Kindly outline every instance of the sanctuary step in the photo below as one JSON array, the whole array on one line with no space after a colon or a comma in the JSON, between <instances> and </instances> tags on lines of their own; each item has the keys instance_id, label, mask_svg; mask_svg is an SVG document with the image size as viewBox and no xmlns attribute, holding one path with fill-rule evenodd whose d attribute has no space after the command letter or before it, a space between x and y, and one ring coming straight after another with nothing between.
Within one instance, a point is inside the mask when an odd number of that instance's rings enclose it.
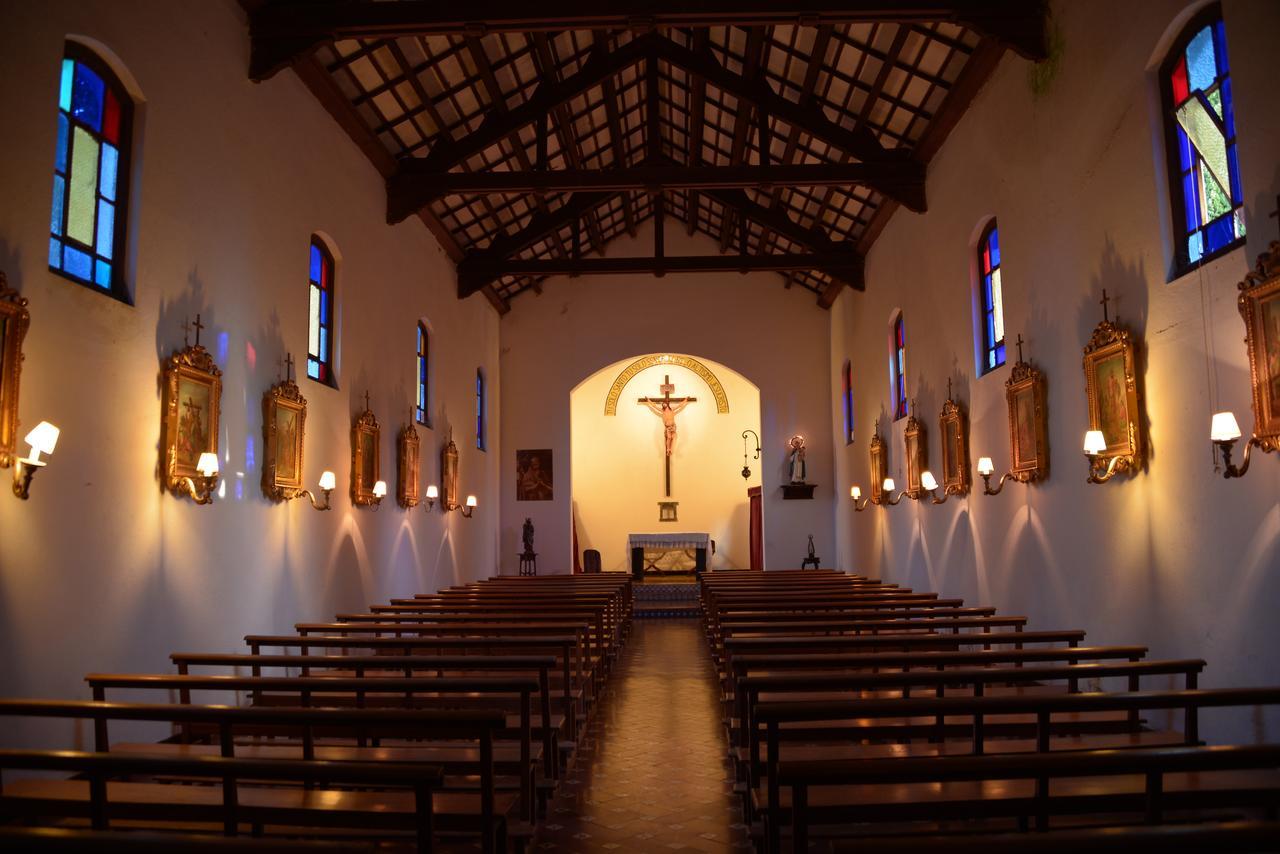
<instances>
[{"instance_id":1,"label":"sanctuary step","mask_svg":"<svg viewBox=\"0 0 1280 854\"><path fill-rule=\"evenodd\" d=\"M656 581L648 576L643 583L634 586L634 616L639 618L650 617L693 617L698 616L701 585L691 575L689 579L676 582Z\"/></svg>"}]
</instances>

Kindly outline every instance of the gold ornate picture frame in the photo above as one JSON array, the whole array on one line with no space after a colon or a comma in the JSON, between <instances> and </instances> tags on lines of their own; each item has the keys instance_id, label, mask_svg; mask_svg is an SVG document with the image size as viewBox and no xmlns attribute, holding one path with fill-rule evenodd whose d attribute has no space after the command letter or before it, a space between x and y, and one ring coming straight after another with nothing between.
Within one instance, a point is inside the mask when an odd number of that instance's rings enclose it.
<instances>
[{"instance_id":1,"label":"gold ornate picture frame","mask_svg":"<svg viewBox=\"0 0 1280 854\"><path fill-rule=\"evenodd\" d=\"M883 482L887 474L887 465L884 442L879 434L878 420L871 440L869 450L870 474L871 478L870 489L870 496L872 503L879 505L885 500Z\"/></svg>"},{"instance_id":2,"label":"gold ornate picture frame","mask_svg":"<svg viewBox=\"0 0 1280 854\"><path fill-rule=\"evenodd\" d=\"M949 396L942 408L939 421L942 457L942 484L945 494L960 496L967 495L970 489L968 426L967 416L962 407Z\"/></svg>"},{"instance_id":3,"label":"gold ornate picture frame","mask_svg":"<svg viewBox=\"0 0 1280 854\"><path fill-rule=\"evenodd\" d=\"M368 407L368 401L366 396L366 409L356 417L352 430L352 459L351 496L353 503L358 506L371 506L379 503L378 497L374 495L374 486L380 478L380 426L374 414Z\"/></svg>"},{"instance_id":4,"label":"gold ornate picture frame","mask_svg":"<svg viewBox=\"0 0 1280 854\"><path fill-rule=\"evenodd\" d=\"M9 288L6 275L0 271L0 469L12 466L17 457L19 384L23 359L22 345L30 323L28 301L15 290Z\"/></svg>"},{"instance_id":5,"label":"gold ornate picture frame","mask_svg":"<svg viewBox=\"0 0 1280 854\"><path fill-rule=\"evenodd\" d=\"M1136 368L1136 346L1130 332L1105 319L1094 330L1090 340L1084 348L1083 363L1088 401L1089 429L1101 431L1106 444L1105 449L1096 455L1097 459L1109 461L1116 458L1115 471L1135 471L1143 466L1143 448L1140 419L1141 405Z\"/></svg>"},{"instance_id":6,"label":"gold ornate picture frame","mask_svg":"<svg viewBox=\"0 0 1280 854\"><path fill-rule=\"evenodd\" d=\"M460 505L458 499L459 471L459 456L457 447L451 436L441 452L441 478L440 491L443 510L450 511L457 509Z\"/></svg>"},{"instance_id":7,"label":"gold ornate picture frame","mask_svg":"<svg viewBox=\"0 0 1280 854\"><path fill-rule=\"evenodd\" d=\"M293 500L304 492L304 456L307 403L296 383L291 378L272 386L263 396L263 423L264 439L262 489L267 498L277 501Z\"/></svg>"},{"instance_id":8,"label":"gold ornate picture frame","mask_svg":"<svg viewBox=\"0 0 1280 854\"><path fill-rule=\"evenodd\" d=\"M1254 426L1250 443L1265 452L1280 450L1280 241L1273 241L1266 252L1260 254L1255 268L1239 283L1238 307L1246 328L1246 342L1251 379Z\"/></svg>"},{"instance_id":9,"label":"gold ornate picture frame","mask_svg":"<svg viewBox=\"0 0 1280 854\"><path fill-rule=\"evenodd\" d=\"M411 423L404 425L397 438L397 501L402 508L411 508L417 506L419 502L420 460L420 440L416 428Z\"/></svg>"},{"instance_id":10,"label":"gold ornate picture frame","mask_svg":"<svg viewBox=\"0 0 1280 854\"><path fill-rule=\"evenodd\" d=\"M905 462L906 468L906 496L916 500L925 493L922 484L922 473L926 467L926 447L924 429L914 412L914 400L904 432Z\"/></svg>"},{"instance_id":11,"label":"gold ornate picture frame","mask_svg":"<svg viewBox=\"0 0 1280 854\"><path fill-rule=\"evenodd\" d=\"M165 487L176 494L187 494L186 479L201 477L195 468L202 453L218 454L218 445L221 387L221 373L208 351L200 345L197 336L197 343L174 353L165 363L163 370L163 417L164 429L162 469Z\"/></svg>"},{"instance_id":12,"label":"gold ornate picture frame","mask_svg":"<svg viewBox=\"0 0 1280 854\"><path fill-rule=\"evenodd\" d=\"M1043 480L1048 476L1049 456L1047 440L1047 412L1044 373L1021 360L1012 367L1010 378L1006 382L1006 395L1010 433L1011 478L1022 483Z\"/></svg>"}]
</instances>

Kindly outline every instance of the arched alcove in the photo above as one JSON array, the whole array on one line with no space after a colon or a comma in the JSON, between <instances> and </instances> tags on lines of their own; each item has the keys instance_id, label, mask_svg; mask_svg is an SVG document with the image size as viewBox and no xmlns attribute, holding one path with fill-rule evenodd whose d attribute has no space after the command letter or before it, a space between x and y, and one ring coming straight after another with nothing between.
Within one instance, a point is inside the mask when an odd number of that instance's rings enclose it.
<instances>
[{"instance_id":1,"label":"arched alcove","mask_svg":"<svg viewBox=\"0 0 1280 854\"><path fill-rule=\"evenodd\" d=\"M604 571L628 571L626 541L629 533L708 533L716 543L716 554L709 560L712 568L748 567L750 562L750 526L747 488L760 485L761 465L752 458L750 478L742 478L743 430L760 431L760 391L753 382L727 366L696 356L670 353L642 354L604 366L579 383L570 393L571 440L570 449L571 511L580 549L598 549ZM644 397L661 398L669 376L672 399L697 398L675 416L676 432L671 459L671 495L666 496L665 433L662 419L639 400ZM659 502L676 501L677 521L659 521Z\"/></svg>"}]
</instances>

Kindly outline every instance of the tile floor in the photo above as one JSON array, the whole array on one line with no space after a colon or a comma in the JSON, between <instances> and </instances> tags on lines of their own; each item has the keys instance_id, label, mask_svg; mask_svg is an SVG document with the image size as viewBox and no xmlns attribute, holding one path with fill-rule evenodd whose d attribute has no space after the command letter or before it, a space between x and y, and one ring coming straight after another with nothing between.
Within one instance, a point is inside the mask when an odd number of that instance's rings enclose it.
<instances>
[{"instance_id":1,"label":"tile floor","mask_svg":"<svg viewBox=\"0 0 1280 854\"><path fill-rule=\"evenodd\" d=\"M751 850L738 802L733 795L713 668L699 624L695 619L636 620L633 637L627 646L558 793L532 845L532 852L696 852L741 852Z\"/></svg>"}]
</instances>

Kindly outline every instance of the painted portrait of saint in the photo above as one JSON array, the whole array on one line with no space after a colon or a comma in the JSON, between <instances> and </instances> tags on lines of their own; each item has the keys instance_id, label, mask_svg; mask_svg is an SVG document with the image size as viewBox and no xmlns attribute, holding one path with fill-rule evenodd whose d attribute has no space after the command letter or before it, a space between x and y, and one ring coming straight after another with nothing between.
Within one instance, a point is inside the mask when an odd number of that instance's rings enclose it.
<instances>
[{"instance_id":1,"label":"painted portrait of saint","mask_svg":"<svg viewBox=\"0 0 1280 854\"><path fill-rule=\"evenodd\" d=\"M201 454L210 449L210 387L206 384L183 377L178 381L178 426L176 440L177 465L194 468Z\"/></svg>"},{"instance_id":2,"label":"painted portrait of saint","mask_svg":"<svg viewBox=\"0 0 1280 854\"><path fill-rule=\"evenodd\" d=\"M517 450L516 495L517 501L546 501L553 500L554 491L553 486L552 449Z\"/></svg>"},{"instance_id":3,"label":"painted portrait of saint","mask_svg":"<svg viewBox=\"0 0 1280 854\"><path fill-rule=\"evenodd\" d=\"M377 452L374 433L370 431L360 431L359 436L361 455L361 467L360 471L362 487L367 490L371 490L378 479Z\"/></svg>"},{"instance_id":4,"label":"painted portrait of saint","mask_svg":"<svg viewBox=\"0 0 1280 854\"><path fill-rule=\"evenodd\" d=\"M1103 434L1107 447L1128 446L1130 417L1126 390L1124 353L1118 353L1095 364L1094 388L1097 399L1099 428Z\"/></svg>"},{"instance_id":5,"label":"painted portrait of saint","mask_svg":"<svg viewBox=\"0 0 1280 854\"><path fill-rule=\"evenodd\" d=\"M945 432L943 444L943 465L944 483L950 483L959 479L960 424L957 420L952 419L945 422Z\"/></svg>"},{"instance_id":6,"label":"painted portrait of saint","mask_svg":"<svg viewBox=\"0 0 1280 854\"><path fill-rule=\"evenodd\" d=\"M299 478L298 467L299 460L298 445L298 411L279 404L275 409L276 427L276 446L277 478L292 481Z\"/></svg>"},{"instance_id":7,"label":"painted portrait of saint","mask_svg":"<svg viewBox=\"0 0 1280 854\"><path fill-rule=\"evenodd\" d=\"M1263 365L1266 374L1261 378L1267 395L1268 408L1273 414L1280 410L1280 292L1260 303L1263 332Z\"/></svg>"},{"instance_id":8,"label":"painted portrait of saint","mask_svg":"<svg viewBox=\"0 0 1280 854\"><path fill-rule=\"evenodd\" d=\"M1016 465L1034 464L1037 458L1034 388L1029 386L1016 393L1014 409L1015 413Z\"/></svg>"}]
</instances>

